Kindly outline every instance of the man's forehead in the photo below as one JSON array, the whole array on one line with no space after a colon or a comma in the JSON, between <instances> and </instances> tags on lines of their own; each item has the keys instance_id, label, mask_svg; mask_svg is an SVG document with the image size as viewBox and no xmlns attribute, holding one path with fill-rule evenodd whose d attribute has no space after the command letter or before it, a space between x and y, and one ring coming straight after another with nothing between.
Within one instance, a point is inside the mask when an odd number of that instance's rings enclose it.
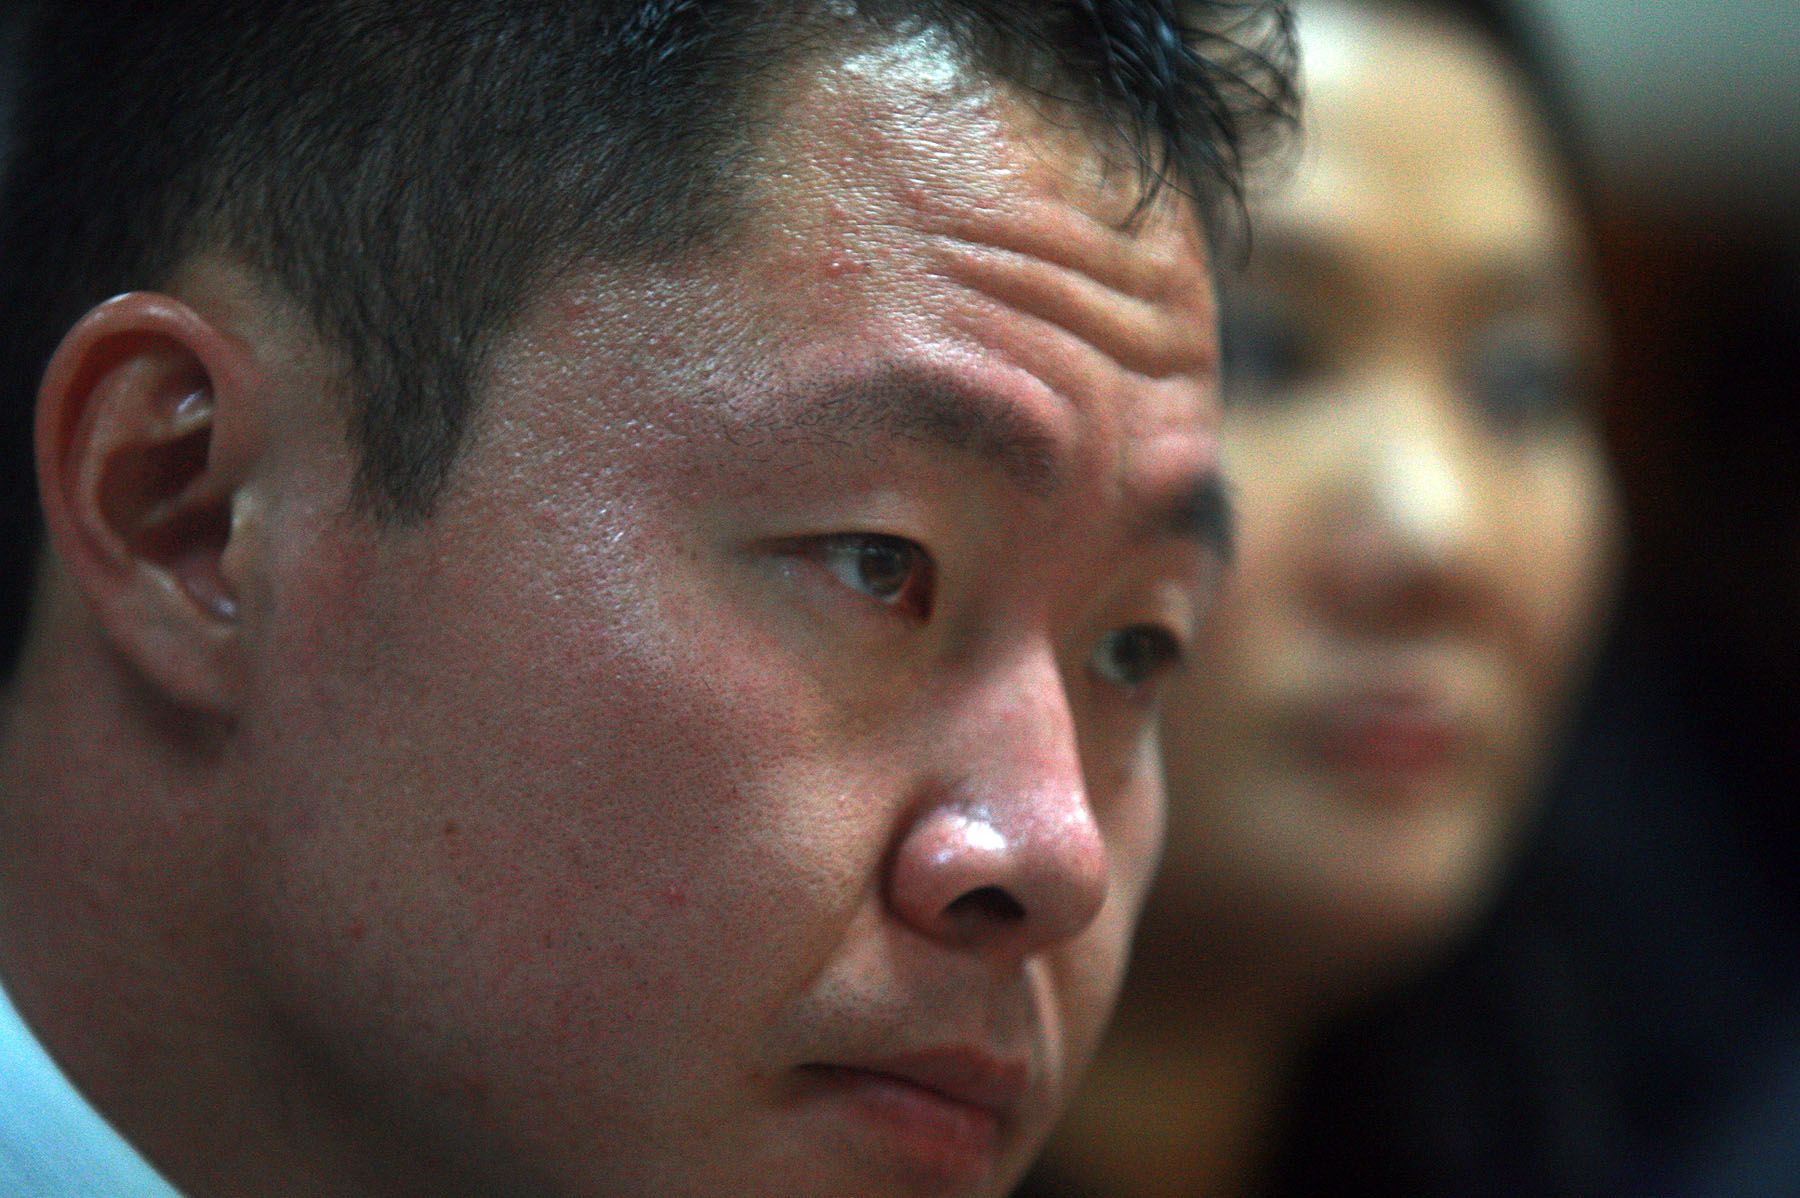
<instances>
[{"instance_id":1,"label":"man's forehead","mask_svg":"<svg viewBox=\"0 0 1800 1198\"><path fill-rule=\"evenodd\" d=\"M911 287L925 279L946 279L1086 340L1128 371L1158 379L1180 374L1210 382L1216 367L1212 286L1203 230L1193 204L1170 188L1143 210L1141 180L1123 149L1081 117L966 66L943 37L924 33L812 62L786 78L774 96L779 116L751 172L744 230L751 253L770 253L783 296L813 290L826 296L875 275L885 302L904 309Z\"/></svg>"},{"instance_id":2,"label":"man's forehead","mask_svg":"<svg viewBox=\"0 0 1800 1198\"><path fill-rule=\"evenodd\" d=\"M1008 82L971 64L963 50L942 30L927 30L848 45L806 59L771 83L767 96L772 123L755 165L769 199L780 206L783 192L826 184L873 199L882 184L907 183L890 197L942 211L995 206L1023 189L1086 209L1107 226L1124 228L1137 210L1142 188L1134 156L1092 113Z\"/></svg>"},{"instance_id":3,"label":"man's forehead","mask_svg":"<svg viewBox=\"0 0 1800 1198\"><path fill-rule=\"evenodd\" d=\"M923 33L825 52L771 80L768 91L775 119L748 169L740 217L723 245L640 273L600 270L590 304L564 305L574 336L553 349L606 375L621 369L638 376L636 386L595 386L591 393L641 395L653 424L688 419L753 427L789 418L770 406L835 386L832 380L869 378L878 362L903 374L989 378L996 369L1029 375L1045 398L1104 405L1134 423L1211 425L1216 354L1211 280L1200 222L1172 190L1138 222L1128 222L1139 196L1134 172L1111 168L1087 129L1055 120L1007 84L971 70L943 36ZM645 345L624 334L652 308L657 316ZM652 397L677 383L676 403Z\"/></svg>"}]
</instances>

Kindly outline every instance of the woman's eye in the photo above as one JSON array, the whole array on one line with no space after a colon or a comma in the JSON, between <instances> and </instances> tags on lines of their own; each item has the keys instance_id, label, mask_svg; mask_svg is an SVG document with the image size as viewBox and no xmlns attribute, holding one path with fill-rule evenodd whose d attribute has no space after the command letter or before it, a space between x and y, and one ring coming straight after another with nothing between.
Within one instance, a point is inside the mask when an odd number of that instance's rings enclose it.
<instances>
[{"instance_id":1,"label":"woman's eye","mask_svg":"<svg viewBox=\"0 0 1800 1198\"><path fill-rule=\"evenodd\" d=\"M932 560L922 547L904 538L875 534L852 534L822 538L816 546L820 561L838 581L888 607L920 620L930 617L933 585Z\"/></svg>"},{"instance_id":2,"label":"woman's eye","mask_svg":"<svg viewBox=\"0 0 1800 1198\"><path fill-rule=\"evenodd\" d=\"M1165 629L1151 625L1138 625L1112 631L1103 637L1094 651L1093 670L1103 681L1122 689L1135 690L1179 663L1182 649L1176 637Z\"/></svg>"},{"instance_id":3,"label":"woman's eye","mask_svg":"<svg viewBox=\"0 0 1800 1198\"><path fill-rule=\"evenodd\" d=\"M1227 404L1277 404L1293 398L1315 365L1316 355L1300 318L1286 305L1265 297L1247 294L1223 298L1220 317L1221 387Z\"/></svg>"},{"instance_id":4,"label":"woman's eye","mask_svg":"<svg viewBox=\"0 0 1800 1198\"><path fill-rule=\"evenodd\" d=\"M1579 354L1567 341L1540 321L1515 320L1495 323L1478 335L1470 345L1469 385L1481 415L1507 433L1521 433L1552 424L1574 413L1585 400L1585 379Z\"/></svg>"}]
</instances>

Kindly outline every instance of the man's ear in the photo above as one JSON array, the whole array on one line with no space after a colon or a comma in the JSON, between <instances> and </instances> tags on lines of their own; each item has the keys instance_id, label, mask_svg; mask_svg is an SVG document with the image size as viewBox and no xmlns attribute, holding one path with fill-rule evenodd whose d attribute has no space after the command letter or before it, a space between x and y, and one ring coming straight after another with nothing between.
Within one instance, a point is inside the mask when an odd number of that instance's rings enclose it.
<instances>
[{"instance_id":1,"label":"man's ear","mask_svg":"<svg viewBox=\"0 0 1800 1198\"><path fill-rule=\"evenodd\" d=\"M112 299L92 310L67 333L48 367L37 401L36 448L41 494L51 546L107 639L155 689L180 706L228 717L236 707L243 664L242 624L243 554L227 554L243 514L243 488L264 440L257 399L265 392L259 366L250 349L171 296L139 291Z\"/></svg>"}]
</instances>

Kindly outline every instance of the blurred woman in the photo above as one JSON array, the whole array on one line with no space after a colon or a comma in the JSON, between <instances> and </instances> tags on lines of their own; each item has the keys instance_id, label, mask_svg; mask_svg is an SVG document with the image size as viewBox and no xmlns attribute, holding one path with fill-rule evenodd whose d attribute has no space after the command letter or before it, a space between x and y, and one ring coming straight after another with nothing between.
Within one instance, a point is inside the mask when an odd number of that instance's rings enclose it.
<instances>
[{"instance_id":1,"label":"blurred woman","mask_svg":"<svg viewBox=\"0 0 1800 1198\"><path fill-rule=\"evenodd\" d=\"M1314 0L1299 10L1306 85L1305 142L1296 176L1257 207L1250 267L1222 295L1228 464L1243 516L1237 569L1186 680L1170 698L1164 732L1170 808L1166 861L1111 1040L1027 1194L1222 1195L1256 1191L1270 1174L1272 1143L1298 1058L1331 1019L1428 962L1480 913L1530 816L1596 635L1615 557L1615 500L1587 403L1604 356L1575 167L1545 81L1502 7L1464 0Z\"/></svg>"}]
</instances>

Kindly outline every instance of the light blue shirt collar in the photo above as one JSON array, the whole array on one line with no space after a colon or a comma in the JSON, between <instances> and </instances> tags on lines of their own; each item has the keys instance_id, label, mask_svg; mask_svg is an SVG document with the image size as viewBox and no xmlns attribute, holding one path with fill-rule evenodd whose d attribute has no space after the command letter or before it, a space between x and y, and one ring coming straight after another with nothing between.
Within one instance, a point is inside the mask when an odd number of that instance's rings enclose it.
<instances>
[{"instance_id":1,"label":"light blue shirt collar","mask_svg":"<svg viewBox=\"0 0 1800 1198\"><path fill-rule=\"evenodd\" d=\"M74 1087L28 1028L0 984L0 1193L12 1198L179 1198L178 1194L106 1121Z\"/></svg>"}]
</instances>

